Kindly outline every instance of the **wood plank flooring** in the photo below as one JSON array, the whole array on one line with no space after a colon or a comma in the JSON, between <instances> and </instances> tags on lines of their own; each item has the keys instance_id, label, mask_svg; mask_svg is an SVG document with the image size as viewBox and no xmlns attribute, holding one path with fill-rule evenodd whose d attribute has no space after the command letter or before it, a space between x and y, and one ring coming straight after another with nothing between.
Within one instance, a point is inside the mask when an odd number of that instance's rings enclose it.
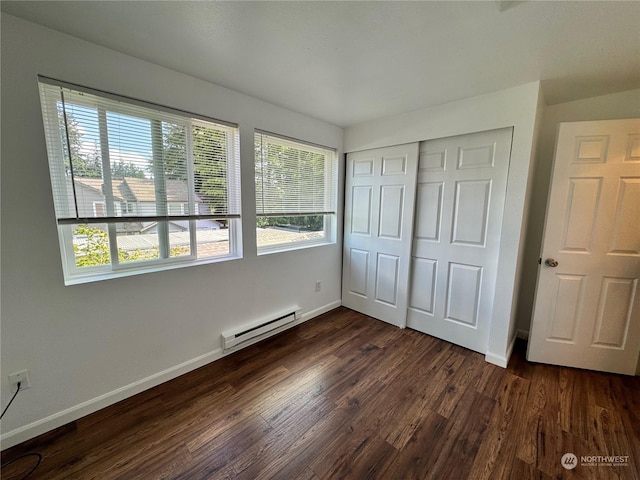
<instances>
[{"instance_id":1,"label":"wood plank flooring","mask_svg":"<svg viewBox=\"0 0 640 480\"><path fill-rule=\"evenodd\" d=\"M54 479L403 479L636 479L640 465L640 377L628 377L529 363L524 359L524 345L518 345L507 370L485 363L483 356L415 331L399 329L341 307L293 329L4 452L3 463L25 452L40 452L44 460L31 478ZM628 466L579 466L565 471L559 460L565 452L583 455L629 455ZM19 478L34 465L34 458L26 458L2 470L2 479Z\"/></svg>"}]
</instances>

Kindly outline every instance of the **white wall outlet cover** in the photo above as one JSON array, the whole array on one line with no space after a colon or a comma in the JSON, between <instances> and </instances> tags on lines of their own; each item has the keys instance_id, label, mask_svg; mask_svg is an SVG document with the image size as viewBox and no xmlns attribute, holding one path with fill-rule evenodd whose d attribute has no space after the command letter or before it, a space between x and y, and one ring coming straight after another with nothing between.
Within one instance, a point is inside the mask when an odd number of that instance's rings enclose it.
<instances>
[{"instance_id":1,"label":"white wall outlet cover","mask_svg":"<svg viewBox=\"0 0 640 480\"><path fill-rule=\"evenodd\" d=\"M19 382L21 390L23 390L31 387L31 384L28 372L28 370L22 370L9 375L9 383L12 385L17 385Z\"/></svg>"}]
</instances>

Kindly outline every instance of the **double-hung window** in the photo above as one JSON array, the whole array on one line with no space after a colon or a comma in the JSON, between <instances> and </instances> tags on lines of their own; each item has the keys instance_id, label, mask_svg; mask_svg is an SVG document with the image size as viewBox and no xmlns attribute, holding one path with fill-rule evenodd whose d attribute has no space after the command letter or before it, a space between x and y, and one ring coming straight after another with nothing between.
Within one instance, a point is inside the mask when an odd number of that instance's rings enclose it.
<instances>
[{"instance_id":1,"label":"double-hung window","mask_svg":"<svg viewBox=\"0 0 640 480\"><path fill-rule=\"evenodd\" d=\"M335 242L337 190L337 162L335 150L263 132L255 132L255 165L257 246L259 254Z\"/></svg>"},{"instance_id":2,"label":"double-hung window","mask_svg":"<svg viewBox=\"0 0 640 480\"><path fill-rule=\"evenodd\" d=\"M66 284L72 284L239 257L240 179L238 126L172 109L41 77L40 92L54 201Z\"/></svg>"}]
</instances>

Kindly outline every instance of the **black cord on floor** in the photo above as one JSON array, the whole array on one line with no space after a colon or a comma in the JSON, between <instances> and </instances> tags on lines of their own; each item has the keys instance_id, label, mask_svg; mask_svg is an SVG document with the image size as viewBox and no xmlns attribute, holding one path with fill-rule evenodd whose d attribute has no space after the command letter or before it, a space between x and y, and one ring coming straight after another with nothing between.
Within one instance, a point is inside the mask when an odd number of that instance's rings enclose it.
<instances>
[{"instance_id":1,"label":"black cord on floor","mask_svg":"<svg viewBox=\"0 0 640 480\"><path fill-rule=\"evenodd\" d=\"M37 457L37 462L27 474L20 479L23 480L27 479L30 475L34 473L39 466L42 461L42 455L39 453L28 453L19 456L12 460L5 463L0 466L3 470L7 466L14 463L20 459L33 456Z\"/></svg>"},{"instance_id":2,"label":"black cord on floor","mask_svg":"<svg viewBox=\"0 0 640 480\"><path fill-rule=\"evenodd\" d=\"M27 474L23 476L21 480L27 479L30 475L34 473L39 466L42 461L42 455L39 453L28 453L19 456L1 465L0 464L0 469L2 469L9 465L10 465L23 458L32 457L32 456L37 458L37 462ZM0 415L1 420L14 400L21 389L21 382L18 382L16 391L5 408Z\"/></svg>"},{"instance_id":3,"label":"black cord on floor","mask_svg":"<svg viewBox=\"0 0 640 480\"><path fill-rule=\"evenodd\" d=\"M0 418L1 420L4 416L9 407L17 395L20 390L21 386L21 382L18 382L17 385L17 389L16 391L7 405L0 416Z\"/></svg>"}]
</instances>

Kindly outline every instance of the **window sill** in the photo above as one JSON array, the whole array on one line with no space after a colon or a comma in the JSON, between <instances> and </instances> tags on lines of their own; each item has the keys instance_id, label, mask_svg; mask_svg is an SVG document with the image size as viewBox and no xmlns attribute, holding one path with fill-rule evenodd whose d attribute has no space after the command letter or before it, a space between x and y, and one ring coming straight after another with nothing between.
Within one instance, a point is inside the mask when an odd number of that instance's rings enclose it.
<instances>
[{"instance_id":1,"label":"window sill","mask_svg":"<svg viewBox=\"0 0 640 480\"><path fill-rule=\"evenodd\" d=\"M306 243L300 242L285 244L271 245L262 247L258 247L257 252L257 256L267 255L277 253L282 253L292 251L302 250L311 248L324 246L331 245L335 245L337 242L327 239L321 241L317 241Z\"/></svg>"},{"instance_id":2,"label":"window sill","mask_svg":"<svg viewBox=\"0 0 640 480\"><path fill-rule=\"evenodd\" d=\"M113 271L106 271L81 273L69 276L65 275L65 286L77 285L119 278L128 277L177 269L241 259L242 255L231 255L201 259L183 262L179 261L167 263L144 266Z\"/></svg>"}]
</instances>

